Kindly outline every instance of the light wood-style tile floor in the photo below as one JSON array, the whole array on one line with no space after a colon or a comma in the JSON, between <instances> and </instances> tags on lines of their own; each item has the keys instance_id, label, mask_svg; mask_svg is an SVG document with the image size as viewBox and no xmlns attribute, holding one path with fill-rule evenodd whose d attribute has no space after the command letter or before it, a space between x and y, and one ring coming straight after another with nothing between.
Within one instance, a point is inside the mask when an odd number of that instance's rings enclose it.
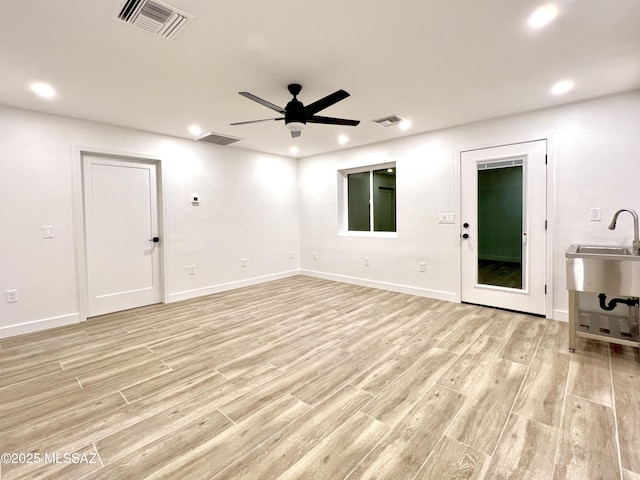
<instances>
[{"instance_id":1,"label":"light wood-style tile floor","mask_svg":"<svg viewBox=\"0 0 640 480\"><path fill-rule=\"evenodd\" d=\"M278 479L513 479L640 480L640 367L634 350L584 340L574 355L567 352L567 323L474 306L458 304L299 276L169 305L157 305L91 319L84 323L0 341L0 453L14 453L1 464L1 479L242 479L255 480Z\"/></svg>"}]
</instances>

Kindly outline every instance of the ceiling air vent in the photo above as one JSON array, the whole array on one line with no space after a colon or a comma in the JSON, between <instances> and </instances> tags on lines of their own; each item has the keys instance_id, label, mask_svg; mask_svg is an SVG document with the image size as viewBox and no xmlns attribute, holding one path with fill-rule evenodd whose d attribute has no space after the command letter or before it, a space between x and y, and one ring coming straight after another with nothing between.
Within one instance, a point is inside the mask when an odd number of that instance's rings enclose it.
<instances>
[{"instance_id":1,"label":"ceiling air vent","mask_svg":"<svg viewBox=\"0 0 640 480\"><path fill-rule=\"evenodd\" d=\"M376 120L373 122L381 126L386 127L394 125L396 125L402 122L403 120L402 118L396 115L392 115L392 116L387 117Z\"/></svg>"},{"instance_id":2,"label":"ceiling air vent","mask_svg":"<svg viewBox=\"0 0 640 480\"><path fill-rule=\"evenodd\" d=\"M167 39L173 40L177 35L194 17L156 0L126 0L117 13L117 18L139 28Z\"/></svg>"},{"instance_id":3,"label":"ceiling air vent","mask_svg":"<svg viewBox=\"0 0 640 480\"><path fill-rule=\"evenodd\" d=\"M228 145L236 142L242 139L240 138L232 137L219 134L211 132L209 132L202 135L195 140L200 141L220 145Z\"/></svg>"}]
</instances>

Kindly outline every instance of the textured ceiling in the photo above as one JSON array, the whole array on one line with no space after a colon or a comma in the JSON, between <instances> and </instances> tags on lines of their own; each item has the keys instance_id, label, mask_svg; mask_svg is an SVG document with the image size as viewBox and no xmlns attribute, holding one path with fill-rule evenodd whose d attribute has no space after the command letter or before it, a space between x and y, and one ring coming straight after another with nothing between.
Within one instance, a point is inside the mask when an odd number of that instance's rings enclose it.
<instances>
[{"instance_id":1,"label":"textured ceiling","mask_svg":"<svg viewBox=\"0 0 640 480\"><path fill-rule=\"evenodd\" d=\"M579 100L640 88L640 0L557 0L559 14L555 22L536 32L528 27L527 18L540 3L526 0L407 0L398 2L373 0L324 0L320 2L239 0L232 1L168 0L169 4L195 17L174 40L165 40L114 19L121 0L1 0L0 5L0 104L130 127L191 139L187 126L197 124L207 131L243 138L227 148L243 148L289 156L289 147L297 145L300 157ZM230 127L229 122L275 117L274 112L237 94L244 90L283 107L290 99L286 85L295 82L304 85L299 98L305 105L341 88L352 95L318 114L362 120L358 127L309 124L300 137L293 140L281 121ZM35 79L51 83L59 93L53 100L43 100L30 93L27 84ZM405 133L396 127L382 128L371 121L395 114L412 121L413 127ZM560 97L548 92L555 81L572 78L576 89ZM343 147L336 142L339 134L347 134L351 140Z\"/></svg>"}]
</instances>

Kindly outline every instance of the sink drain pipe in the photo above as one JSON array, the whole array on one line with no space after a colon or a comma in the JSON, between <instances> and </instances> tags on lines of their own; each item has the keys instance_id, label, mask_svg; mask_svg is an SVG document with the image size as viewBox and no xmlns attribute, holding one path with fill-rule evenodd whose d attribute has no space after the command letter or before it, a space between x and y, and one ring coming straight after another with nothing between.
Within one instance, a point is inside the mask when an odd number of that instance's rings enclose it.
<instances>
[{"instance_id":1,"label":"sink drain pipe","mask_svg":"<svg viewBox=\"0 0 640 480\"><path fill-rule=\"evenodd\" d=\"M610 311L614 309L618 303L621 303L631 307L639 305L639 299L634 297L635 298L630 298L626 299L618 298L611 299L607 305L606 300L606 294L602 293L598 295L600 303L600 308L607 311Z\"/></svg>"}]
</instances>

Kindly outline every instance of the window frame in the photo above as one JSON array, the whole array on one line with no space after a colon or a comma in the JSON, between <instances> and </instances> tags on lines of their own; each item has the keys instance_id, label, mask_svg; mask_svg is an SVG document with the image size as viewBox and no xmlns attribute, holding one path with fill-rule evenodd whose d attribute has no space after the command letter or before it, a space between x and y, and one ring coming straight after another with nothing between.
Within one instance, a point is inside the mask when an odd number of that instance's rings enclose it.
<instances>
[{"instance_id":1,"label":"window frame","mask_svg":"<svg viewBox=\"0 0 640 480\"><path fill-rule=\"evenodd\" d=\"M338 236L378 238L397 238L398 225L397 224L397 165L395 161L366 165L340 170L338 172ZM395 231L391 232L387 231L375 231L373 199L373 171L387 169L392 167L396 172L396 226ZM363 173L368 171L370 174L369 186L370 190L369 200L370 204L370 222L369 231L354 231L348 229L348 175L358 173Z\"/></svg>"}]
</instances>

